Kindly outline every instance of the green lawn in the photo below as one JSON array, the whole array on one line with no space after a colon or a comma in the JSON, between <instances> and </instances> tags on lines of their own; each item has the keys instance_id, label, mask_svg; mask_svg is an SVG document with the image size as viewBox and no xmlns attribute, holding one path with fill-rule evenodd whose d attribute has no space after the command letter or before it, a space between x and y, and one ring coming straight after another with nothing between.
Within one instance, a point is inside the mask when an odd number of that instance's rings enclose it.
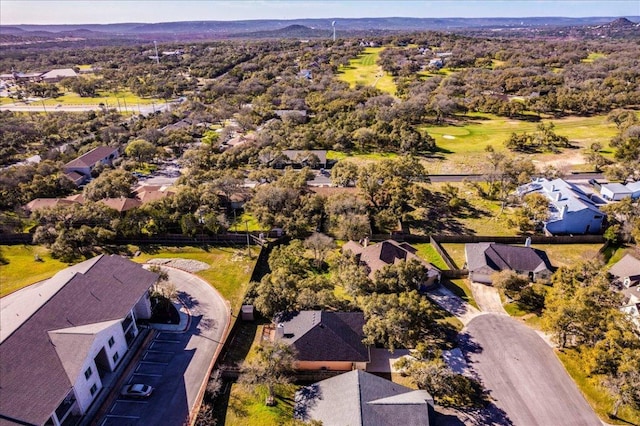
<instances>
[{"instance_id":1,"label":"green lawn","mask_svg":"<svg viewBox=\"0 0 640 426\"><path fill-rule=\"evenodd\" d=\"M597 59L605 58L607 55L603 53L599 52L591 52L586 59L581 60L581 62L586 63L591 63L593 62Z\"/></svg>"},{"instance_id":2,"label":"green lawn","mask_svg":"<svg viewBox=\"0 0 640 426\"><path fill-rule=\"evenodd\" d=\"M285 425L293 421L294 394L298 387L294 385L279 386L277 389L276 405L272 407L265 406L265 399L267 395L267 391L265 387L259 385L255 391L248 387L237 383L232 385L228 406L226 414L225 425L230 426L243 426L247 425L258 426L268 426Z\"/></svg>"},{"instance_id":3,"label":"green lawn","mask_svg":"<svg viewBox=\"0 0 640 426\"><path fill-rule=\"evenodd\" d=\"M433 161L428 165L428 170L433 173L458 173L462 170L469 172L482 172L483 162L478 160L478 155L485 155L485 149L489 144L497 151L506 150L504 144L512 132L520 133L527 132L531 133L535 131L537 123L517 120L488 114L473 113L468 115L466 124L441 126L423 126L422 128L435 138L437 145L444 157L444 161ZM529 155L533 160L539 162L552 162L558 165L564 163L576 169L590 170L589 166L585 164L580 148L587 148L591 143L598 142L607 147L610 140L616 133L615 125L607 122L605 115L587 117L570 117L545 121L551 121L556 125L555 132L560 135L568 137L572 143L578 149L565 149L559 154L546 153Z\"/></svg>"},{"instance_id":4,"label":"green lawn","mask_svg":"<svg viewBox=\"0 0 640 426\"><path fill-rule=\"evenodd\" d=\"M331 150L327 152L327 159L337 161L347 159L354 162L359 163L379 161L386 159L394 159L398 158L398 154L394 153L384 153L380 152L368 153L353 153L351 154L343 152L333 151Z\"/></svg>"},{"instance_id":5,"label":"green lawn","mask_svg":"<svg viewBox=\"0 0 640 426\"><path fill-rule=\"evenodd\" d=\"M152 258L182 258L198 260L211 265L211 268L195 274L208 282L220 292L224 298L230 301L233 313L238 312L245 294L255 262L258 253L256 248L253 248L253 258L249 259L244 255L245 250L232 247L210 247L206 250L195 247L164 247L157 251L143 247L141 255L132 260L142 263Z\"/></svg>"},{"instance_id":6,"label":"green lawn","mask_svg":"<svg viewBox=\"0 0 640 426\"><path fill-rule=\"evenodd\" d=\"M67 92L57 98L46 99L43 101L46 106L67 105L98 105L102 103L110 108L120 108L124 110L125 106L129 110L135 110L138 105L148 105L153 103L158 104L165 102L158 99L146 98L142 98L127 90L113 92L109 91L97 91L96 97L81 97L75 93L71 92Z\"/></svg>"},{"instance_id":7,"label":"green lawn","mask_svg":"<svg viewBox=\"0 0 640 426\"><path fill-rule=\"evenodd\" d=\"M27 286L49 278L59 271L67 267L68 265L51 257L48 250L42 246L20 245L10 245L8 246L0 246L0 257L6 260L8 264L0 264L0 297L1 297ZM34 260L37 254L41 260Z\"/></svg>"},{"instance_id":8,"label":"green lawn","mask_svg":"<svg viewBox=\"0 0 640 426\"><path fill-rule=\"evenodd\" d=\"M565 350L557 353L560 360L569 374L576 383L584 396L599 417L605 422L609 424L613 424L640 425L640 410L634 410L627 406L621 406L618 413L618 419L611 419L608 414L612 411L615 400L613 396L601 384L602 377L598 376L588 377L581 362L579 355L575 350Z\"/></svg>"},{"instance_id":9,"label":"green lawn","mask_svg":"<svg viewBox=\"0 0 640 426\"><path fill-rule=\"evenodd\" d=\"M380 53L384 48L378 47L376 48L366 48L363 53L355 59L350 60L349 65L340 68L338 78L343 81L349 83L351 87L355 87L356 85L373 86L384 92L394 95L397 89L392 77L382 70L382 68L376 63Z\"/></svg>"},{"instance_id":10,"label":"green lawn","mask_svg":"<svg viewBox=\"0 0 640 426\"><path fill-rule=\"evenodd\" d=\"M587 261L595 259L598 255L598 250L603 246L599 244L533 244L531 247L545 251L550 260L552 265L556 267L573 265L581 261Z\"/></svg>"},{"instance_id":11,"label":"green lawn","mask_svg":"<svg viewBox=\"0 0 640 426\"><path fill-rule=\"evenodd\" d=\"M252 214L245 212L242 215L238 216L235 222L230 225L229 232L243 232L247 231L247 226L249 232L257 231L261 231L265 228L260 225L256 218Z\"/></svg>"},{"instance_id":12,"label":"green lawn","mask_svg":"<svg viewBox=\"0 0 640 426\"><path fill-rule=\"evenodd\" d=\"M462 268L466 261L464 248L465 244L461 243L444 243L440 245L458 268Z\"/></svg>"},{"instance_id":13,"label":"green lawn","mask_svg":"<svg viewBox=\"0 0 640 426\"><path fill-rule=\"evenodd\" d=\"M448 270L448 267L442 258L437 252L433 246L429 243L420 243L411 245L417 249L417 254L425 260L441 270Z\"/></svg>"}]
</instances>

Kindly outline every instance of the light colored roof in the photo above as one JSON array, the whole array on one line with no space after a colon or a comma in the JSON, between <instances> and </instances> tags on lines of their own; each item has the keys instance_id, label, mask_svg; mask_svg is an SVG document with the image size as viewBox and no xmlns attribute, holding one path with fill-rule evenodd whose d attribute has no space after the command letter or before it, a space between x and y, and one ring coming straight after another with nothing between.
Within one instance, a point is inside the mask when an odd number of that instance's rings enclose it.
<instances>
[{"instance_id":1,"label":"light colored roof","mask_svg":"<svg viewBox=\"0 0 640 426\"><path fill-rule=\"evenodd\" d=\"M71 327L57 330L53 330L48 332L50 338L60 359L70 381L72 384L76 379L81 371L80 371L96 340L96 335L122 321L119 319L75 327Z\"/></svg>"},{"instance_id":2,"label":"light colored roof","mask_svg":"<svg viewBox=\"0 0 640 426\"><path fill-rule=\"evenodd\" d=\"M370 426L395 426L400 424L404 426L429 426L429 405L433 405L433 398L424 390L414 390L360 370L355 370L316 383L302 388L296 393L294 414L295 418L305 421L318 420L325 426Z\"/></svg>"},{"instance_id":3,"label":"light colored roof","mask_svg":"<svg viewBox=\"0 0 640 426\"><path fill-rule=\"evenodd\" d=\"M627 189L633 192L640 191L640 181L635 181L637 182L633 182L629 183L626 185Z\"/></svg>"},{"instance_id":4,"label":"light colored roof","mask_svg":"<svg viewBox=\"0 0 640 426\"><path fill-rule=\"evenodd\" d=\"M628 252L625 256L613 265L612 265L608 272L618 278L635 277L640 277L640 260L631 255Z\"/></svg>"},{"instance_id":5,"label":"light colored roof","mask_svg":"<svg viewBox=\"0 0 640 426\"><path fill-rule=\"evenodd\" d=\"M602 193L602 189L606 189L615 194L630 194L632 191L626 186L620 183L610 183L606 184L602 184L601 187L601 191Z\"/></svg>"},{"instance_id":6,"label":"light colored roof","mask_svg":"<svg viewBox=\"0 0 640 426\"><path fill-rule=\"evenodd\" d=\"M170 191L164 191L156 190L154 191L143 191L137 192L136 197L143 204L144 204L158 200L174 194L174 192Z\"/></svg>"},{"instance_id":7,"label":"light colored roof","mask_svg":"<svg viewBox=\"0 0 640 426\"><path fill-rule=\"evenodd\" d=\"M66 68L62 69L54 69L41 75L41 78L45 79L58 78L77 77L77 73L74 70L70 68Z\"/></svg>"},{"instance_id":8,"label":"light colored roof","mask_svg":"<svg viewBox=\"0 0 640 426\"><path fill-rule=\"evenodd\" d=\"M550 209L550 216L547 222L552 222L562 220L562 210L566 208L567 212L574 212L587 209L602 215L604 215L581 189L575 185L562 179L555 179L550 181L545 178L538 178L527 184L519 187L516 192L521 196L526 194L535 192L546 196L551 204Z\"/></svg>"},{"instance_id":9,"label":"light colored roof","mask_svg":"<svg viewBox=\"0 0 640 426\"><path fill-rule=\"evenodd\" d=\"M282 153L284 155L292 161L297 161L301 159L300 157L309 154L313 154L318 157L320 163L326 164L327 160L327 150L283 150ZM306 160L302 157L302 161Z\"/></svg>"}]
</instances>

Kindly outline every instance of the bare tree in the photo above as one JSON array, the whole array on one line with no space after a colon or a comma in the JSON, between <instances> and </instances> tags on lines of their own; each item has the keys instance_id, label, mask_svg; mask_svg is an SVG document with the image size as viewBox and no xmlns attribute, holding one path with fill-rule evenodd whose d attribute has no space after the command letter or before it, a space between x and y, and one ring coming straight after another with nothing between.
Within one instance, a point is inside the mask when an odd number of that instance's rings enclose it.
<instances>
[{"instance_id":1,"label":"bare tree","mask_svg":"<svg viewBox=\"0 0 640 426\"><path fill-rule=\"evenodd\" d=\"M327 253L330 249L334 247L334 242L332 238L324 234L317 232L315 232L303 242L306 249L312 250L314 256L316 267L320 268L325 258Z\"/></svg>"},{"instance_id":2,"label":"bare tree","mask_svg":"<svg viewBox=\"0 0 640 426\"><path fill-rule=\"evenodd\" d=\"M265 402L268 406L275 404L274 399L276 395L275 390L276 386L286 384L290 382L290 377L294 369L294 363L296 359L294 349L285 343L277 342L261 344L258 348L256 357L244 363L241 370L240 382L249 385L263 385L267 387L268 392L268 396Z\"/></svg>"}]
</instances>

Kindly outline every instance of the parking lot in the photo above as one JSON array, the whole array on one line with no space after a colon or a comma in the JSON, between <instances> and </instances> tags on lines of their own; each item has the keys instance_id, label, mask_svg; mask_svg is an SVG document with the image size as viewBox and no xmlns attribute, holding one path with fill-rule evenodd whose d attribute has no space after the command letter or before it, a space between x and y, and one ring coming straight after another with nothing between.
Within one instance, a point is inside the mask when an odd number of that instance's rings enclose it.
<instances>
[{"instance_id":1,"label":"parking lot","mask_svg":"<svg viewBox=\"0 0 640 426\"><path fill-rule=\"evenodd\" d=\"M176 329L169 331L159 331L133 365L123 385L137 383L151 385L155 390L149 398L137 400L119 397L96 419L94 424L103 426L122 425L151 425L182 426L189 417L201 398L203 387L206 383L213 359L224 339L230 316L229 309L225 301L211 285L194 275L172 268L166 268L170 281L176 285L179 294L188 313L188 320L175 327L163 325L157 326L164 330L171 328Z\"/></svg>"},{"instance_id":2,"label":"parking lot","mask_svg":"<svg viewBox=\"0 0 640 426\"><path fill-rule=\"evenodd\" d=\"M154 393L147 399L136 399L120 397L115 401L108 413L100 424L106 426L148 424L144 419L141 423L141 418L146 416L149 411L149 405L158 405L158 399L164 400L164 398L157 398L159 394L171 392L170 386L163 377L173 359L182 349L182 341L179 334L164 332L157 335L144 353L130 376L124 384L140 383L147 384L154 388Z\"/></svg>"}]
</instances>

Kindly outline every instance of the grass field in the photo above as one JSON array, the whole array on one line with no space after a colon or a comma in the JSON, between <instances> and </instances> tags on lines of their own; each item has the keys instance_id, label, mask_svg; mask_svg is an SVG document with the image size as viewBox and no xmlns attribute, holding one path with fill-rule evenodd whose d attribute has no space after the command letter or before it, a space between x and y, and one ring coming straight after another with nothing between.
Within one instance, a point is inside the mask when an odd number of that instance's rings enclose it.
<instances>
[{"instance_id":1,"label":"grass field","mask_svg":"<svg viewBox=\"0 0 640 426\"><path fill-rule=\"evenodd\" d=\"M458 268L462 268L466 261L465 259L464 244L460 243L444 243L440 245Z\"/></svg>"},{"instance_id":2,"label":"grass field","mask_svg":"<svg viewBox=\"0 0 640 426\"><path fill-rule=\"evenodd\" d=\"M532 247L546 252L553 266L557 267L574 265L579 262L584 261L590 261L598 257L598 250L603 246L599 244L533 244Z\"/></svg>"},{"instance_id":3,"label":"grass field","mask_svg":"<svg viewBox=\"0 0 640 426\"><path fill-rule=\"evenodd\" d=\"M8 246L0 246L0 257L6 260L8 264L0 264L0 298L22 288L35 283L49 278L59 271L67 267L68 265L51 257L48 250L42 246L20 245L12 245ZM40 260L36 260L35 255L39 256Z\"/></svg>"},{"instance_id":4,"label":"grass field","mask_svg":"<svg viewBox=\"0 0 640 426\"><path fill-rule=\"evenodd\" d=\"M599 417L607 424L634 425L640 425L640 410L634 410L629 407L624 405L620 407L618 414L617 419L611 419L608 414L612 411L615 400L611 393L604 388L601 383L602 377L597 375L590 377L587 376L579 356L574 350L565 350L557 353L566 370L576 383L584 396Z\"/></svg>"},{"instance_id":5,"label":"grass field","mask_svg":"<svg viewBox=\"0 0 640 426\"><path fill-rule=\"evenodd\" d=\"M156 251L143 246L141 255L132 259L137 262L143 263L152 258L182 258L198 260L211 265L211 268L195 274L208 282L220 292L224 298L230 301L233 313L238 312L248 285L258 252L254 247L253 260L239 253L240 249L229 247L210 247L206 250L195 247L164 247Z\"/></svg>"},{"instance_id":6,"label":"grass field","mask_svg":"<svg viewBox=\"0 0 640 426\"><path fill-rule=\"evenodd\" d=\"M266 387L262 386L258 386L255 392L246 386L237 383L232 385L227 412L224 424L228 426L243 426L247 425L258 426L273 426L286 424L293 421L294 394L298 387L294 385L286 385L277 387L276 405L271 407L265 406L265 399L267 395Z\"/></svg>"},{"instance_id":7,"label":"grass field","mask_svg":"<svg viewBox=\"0 0 640 426\"><path fill-rule=\"evenodd\" d=\"M376 48L366 48L363 53L355 59L350 60L349 65L340 68L338 78L343 81L348 82L352 88L357 85L368 86L373 86L384 92L394 95L397 89L392 77L383 71L381 67L376 63L380 53L384 48L378 47Z\"/></svg>"},{"instance_id":8,"label":"grass field","mask_svg":"<svg viewBox=\"0 0 640 426\"><path fill-rule=\"evenodd\" d=\"M428 170L432 173L458 173L462 170L469 172L481 172L483 163L477 159L479 155L484 155L486 147L490 144L497 151L506 150L504 144L512 133L534 132L538 123L510 119L489 114L476 114L468 115L469 120L465 125L427 126L421 127L435 138L439 150L445 160L429 160ZM589 166L585 164L580 148L585 148L597 141L607 148L610 140L616 133L615 125L607 122L605 115L589 117L569 117L555 120L551 120L556 126L554 131L559 135L568 137L571 142L576 148L565 149L559 154L548 153L538 154L532 154L531 158L540 163L550 163L558 165L564 165L583 170L590 170ZM604 155L612 153L604 151Z\"/></svg>"},{"instance_id":9,"label":"grass field","mask_svg":"<svg viewBox=\"0 0 640 426\"><path fill-rule=\"evenodd\" d=\"M606 56L606 54L598 52L591 52L586 59L581 60L581 62L586 63L591 63L595 61L597 59L605 58Z\"/></svg>"},{"instance_id":10,"label":"grass field","mask_svg":"<svg viewBox=\"0 0 640 426\"><path fill-rule=\"evenodd\" d=\"M46 99L43 101L46 106L67 105L98 105L101 103L110 108L118 108L131 110L135 110L138 105L149 105L153 103L159 104L163 101L157 99L147 98L141 98L127 90L125 91L118 91L112 92L102 91L98 91L96 97L81 97L75 93L71 92L67 92L57 98Z\"/></svg>"},{"instance_id":11,"label":"grass field","mask_svg":"<svg viewBox=\"0 0 640 426\"><path fill-rule=\"evenodd\" d=\"M425 260L441 270L447 270L449 269L446 264L442 258L437 252L433 246L429 243L420 243L411 245L418 250L417 252L418 256L419 256Z\"/></svg>"}]
</instances>

